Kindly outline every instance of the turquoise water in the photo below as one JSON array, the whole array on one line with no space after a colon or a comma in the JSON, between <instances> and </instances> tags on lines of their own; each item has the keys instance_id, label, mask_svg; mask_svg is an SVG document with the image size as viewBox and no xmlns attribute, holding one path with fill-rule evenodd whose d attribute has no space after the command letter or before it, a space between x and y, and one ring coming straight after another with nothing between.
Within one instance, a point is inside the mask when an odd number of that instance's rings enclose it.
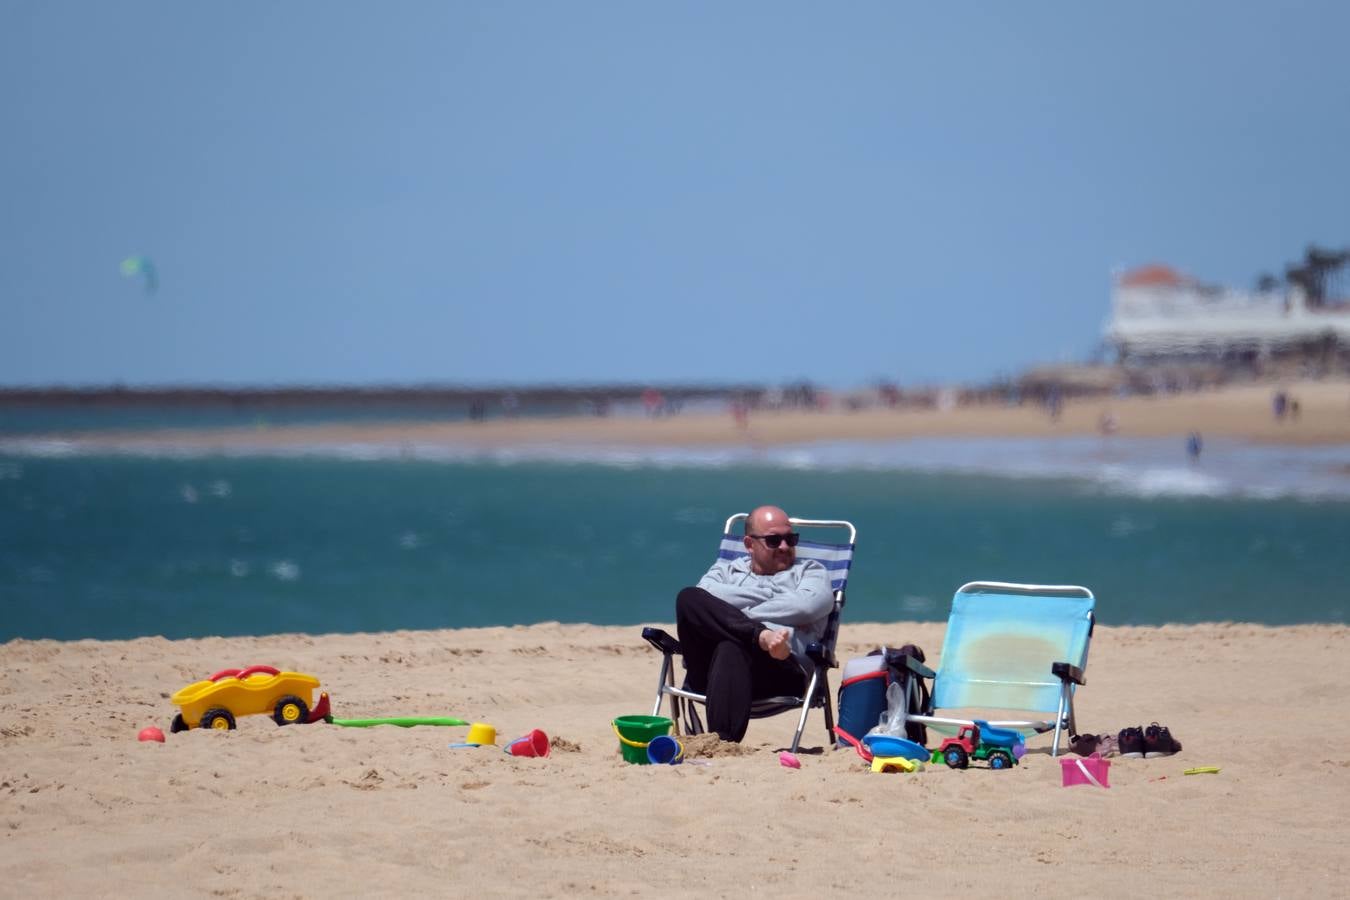
<instances>
[{"instance_id":1,"label":"turquoise water","mask_svg":"<svg viewBox=\"0 0 1350 900\"><path fill-rule=\"evenodd\" d=\"M711 563L724 516L769 500L799 515L851 518L860 529L846 616L853 621L945 620L953 591L976 579L1086 584L1098 595L1098 620L1110 625L1235 620L1274 624L1350 621L1350 501L1342 494L1229 490L1237 476L1168 469L1181 490L1156 490L1154 465L1107 460L1108 477L1015 472L993 474L966 463L956 472L912 462L939 451L909 448L906 465L878 466L869 445L851 456L826 448L804 462L800 450L750 459L683 451L646 457L598 453L606 462L519 457L420 459L388 454L200 457L71 454L31 448L0 450L0 638L119 638L158 634L170 637L479 626L547 621L629 624L670 621L673 595ZM1307 471L1324 474L1326 459L1313 455ZM1004 443L996 458L1012 460L1019 454Z\"/></svg>"}]
</instances>

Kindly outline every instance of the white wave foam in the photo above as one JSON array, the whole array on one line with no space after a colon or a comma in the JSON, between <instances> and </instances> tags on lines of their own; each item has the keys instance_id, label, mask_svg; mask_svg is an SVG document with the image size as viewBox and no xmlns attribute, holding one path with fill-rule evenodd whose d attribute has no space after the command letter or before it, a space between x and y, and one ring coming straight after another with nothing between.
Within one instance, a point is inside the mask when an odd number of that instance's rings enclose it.
<instances>
[{"instance_id":1,"label":"white wave foam","mask_svg":"<svg viewBox=\"0 0 1350 900\"><path fill-rule=\"evenodd\" d=\"M838 441L768 447L746 446L649 447L645 446L548 444L495 448L409 443L338 443L280 447L261 445L224 450L189 448L174 444L78 445L68 441L0 439L0 453L21 457L66 457L74 455L125 455L173 458L329 458L356 462L405 461L449 463L601 465L624 469L723 468L741 466L798 470L946 473L1025 479L1072 479L1094 490L1143 497L1213 497L1350 499L1350 444L1325 447L1264 446L1220 439L1207 440L1204 458L1199 464L1186 461L1184 446L1176 440L1078 437L1052 438L923 438L882 441ZM213 496L226 497L232 492L228 482L217 481L208 489Z\"/></svg>"},{"instance_id":2,"label":"white wave foam","mask_svg":"<svg viewBox=\"0 0 1350 900\"><path fill-rule=\"evenodd\" d=\"M282 560L275 563L269 567L269 573L279 580L288 582L298 580L301 575L300 567L295 563L289 560Z\"/></svg>"},{"instance_id":3,"label":"white wave foam","mask_svg":"<svg viewBox=\"0 0 1350 900\"><path fill-rule=\"evenodd\" d=\"M1231 484L1223 479L1202 472L1180 468L1157 468L1145 466L1141 469L1119 466L1112 466L1101 472L1098 478L1101 484L1119 491L1145 497L1173 496L1178 497L1217 497L1238 493Z\"/></svg>"},{"instance_id":4,"label":"white wave foam","mask_svg":"<svg viewBox=\"0 0 1350 900\"><path fill-rule=\"evenodd\" d=\"M42 457L61 457L79 454L80 449L74 442L54 439L9 438L0 440L0 452L17 456Z\"/></svg>"}]
</instances>

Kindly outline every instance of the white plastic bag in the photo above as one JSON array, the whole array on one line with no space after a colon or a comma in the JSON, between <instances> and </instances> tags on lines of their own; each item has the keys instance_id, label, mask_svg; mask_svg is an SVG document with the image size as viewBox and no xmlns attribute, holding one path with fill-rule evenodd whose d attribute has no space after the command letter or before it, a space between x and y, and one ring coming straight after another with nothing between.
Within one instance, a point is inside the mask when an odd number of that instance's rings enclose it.
<instances>
[{"instance_id":1,"label":"white plastic bag","mask_svg":"<svg viewBox=\"0 0 1350 900\"><path fill-rule=\"evenodd\" d=\"M906 701L904 687L898 682L892 682L886 688L886 709L880 718L877 726L867 733L872 734L882 734L902 738L906 737L906 726L905 713Z\"/></svg>"}]
</instances>

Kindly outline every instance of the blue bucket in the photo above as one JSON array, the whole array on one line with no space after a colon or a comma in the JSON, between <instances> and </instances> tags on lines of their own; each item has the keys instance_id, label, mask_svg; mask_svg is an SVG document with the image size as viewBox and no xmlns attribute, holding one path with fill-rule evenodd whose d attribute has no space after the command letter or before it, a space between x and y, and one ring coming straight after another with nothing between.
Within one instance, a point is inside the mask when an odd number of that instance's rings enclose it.
<instances>
[{"instance_id":1,"label":"blue bucket","mask_svg":"<svg viewBox=\"0 0 1350 900\"><path fill-rule=\"evenodd\" d=\"M684 749L679 740L669 735L659 735L651 739L647 747L647 754L649 762L656 765L679 765L683 760Z\"/></svg>"}]
</instances>

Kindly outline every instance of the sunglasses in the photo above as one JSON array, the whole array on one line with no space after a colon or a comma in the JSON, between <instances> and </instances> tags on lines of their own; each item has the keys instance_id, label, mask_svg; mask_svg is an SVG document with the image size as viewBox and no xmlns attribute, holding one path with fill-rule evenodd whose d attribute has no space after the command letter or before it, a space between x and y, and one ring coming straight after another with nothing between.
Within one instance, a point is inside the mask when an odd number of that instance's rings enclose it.
<instances>
[{"instance_id":1,"label":"sunglasses","mask_svg":"<svg viewBox=\"0 0 1350 900\"><path fill-rule=\"evenodd\" d=\"M767 547L771 549L777 549L785 542L790 547L797 547L801 536L793 531L786 534L752 535L746 535L753 539L762 540Z\"/></svg>"}]
</instances>

